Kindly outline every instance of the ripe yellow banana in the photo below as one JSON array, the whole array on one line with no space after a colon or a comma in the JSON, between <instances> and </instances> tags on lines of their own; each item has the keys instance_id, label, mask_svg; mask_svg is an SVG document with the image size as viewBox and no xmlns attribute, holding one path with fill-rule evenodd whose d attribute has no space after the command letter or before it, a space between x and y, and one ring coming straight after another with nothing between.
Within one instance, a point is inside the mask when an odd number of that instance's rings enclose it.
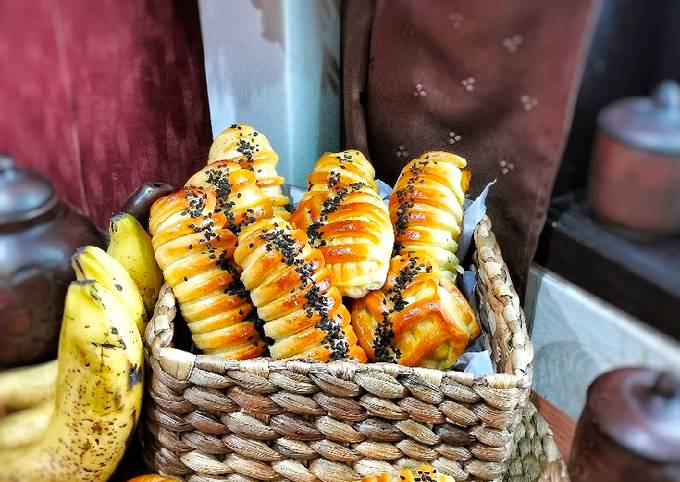
<instances>
[{"instance_id":1,"label":"ripe yellow banana","mask_svg":"<svg viewBox=\"0 0 680 482\"><path fill-rule=\"evenodd\" d=\"M57 375L57 361L53 360L44 363L27 367L20 367L0 372L0 405L9 411L19 410L35 406L54 397Z\"/></svg>"},{"instance_id":2,"label":"ripe yellow banana","mask_svg":"<svg viewBox=\"0 0 680 482\"><path fill-rule=\"evenodd\" d=\"M128 272L140 291L147 313L152 313L163 281L163 275L155 259L151 238L136 218L127 213L119 213L110 219L109 228L110 242L106 252L119 262Z\"/></svg>"},{"instance_id":3,"label":"ripe yellow banana","mask_svg":"<svg viewBox=\"0 0 680 482\"><path fill-rule=\"evenodd\" d=\"M59 360L55 411L49 424L40 441L24 448L0 451L0 480L4 482L73 481L103 482L112 474L123 455L128 441L133 432L141 410L143 361L142 341L134 319L114 294L95 281L75 281L68 288L59 343Z\"/></svg>"},{"instance_id":4,"label":"ripe yellow banana","mask_svg":"<svg viewBox=\"0 0 680 482\"><path fill-rule=\"evenodd\" d=\"M32 444L42 436L50 421L54 410L55 401L53 397L35 406L17 411L0 418L0 451L24 446Z\"/></svg>"},{"instance_id":5,"label":"ripe yellow banana","mask_svg":"<svg viewBox=\"0 0 680 482\"><path fill-rule=\"evenodd\" d=\"M92 246L86 246L77 250L70 261L78 281L89 280L95 280L116 296L122 305L128 310L135 321L141 334L143 335L147 318L142 298L132 278L125 268L117 261L100 248Z\"/></svg>"}]
</instances>

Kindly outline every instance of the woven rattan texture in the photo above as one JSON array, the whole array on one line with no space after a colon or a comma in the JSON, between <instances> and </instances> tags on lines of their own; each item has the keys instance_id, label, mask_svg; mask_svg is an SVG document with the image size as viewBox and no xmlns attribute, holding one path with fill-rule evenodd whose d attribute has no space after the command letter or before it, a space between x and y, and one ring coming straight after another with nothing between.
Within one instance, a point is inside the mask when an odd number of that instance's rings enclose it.
<instances>
[{"instance_id":1,"label":"woven rattan texture","mask_svg":"<svg viewBox=\"0 0 680 482\"><path fill-rule=\"evenodd\" d=\"M506 481L513 482L539 481L544 482L569 482L566 466L561 457L548 425L532 403L525 405L522 422L515 427L514 433L515 447L506 476Z\"/></svg>"},{"instance_id":2,"label":"woven rattan texture","mask_svg":"<svg viewBox=\"0 0 680 482\"><path fill-rule=\"evenodd\" d=\"M238 362L194 354L173 348L173 320L176 314L175 299L170 289L164 287L146 332L145 343L151 373L147 379L148 399L144 428L145 456L150 467L163 473L193 481L350 481L398 466L427 462L458 480L501 480L508 475L513 453L521 455L517 430L522 424L531 384L531 364L533 354L519 300L514 290L487 218L476 228L475 237L479 303L485 339L493 354L498 373L480 377L465 373L406 367L390 363L362 364L347 361L326 363L259 359ZM527 450L539 460L543 451ZM530 473L526 470L514 469L517 477Z\"/></svg>"}]
</instances>

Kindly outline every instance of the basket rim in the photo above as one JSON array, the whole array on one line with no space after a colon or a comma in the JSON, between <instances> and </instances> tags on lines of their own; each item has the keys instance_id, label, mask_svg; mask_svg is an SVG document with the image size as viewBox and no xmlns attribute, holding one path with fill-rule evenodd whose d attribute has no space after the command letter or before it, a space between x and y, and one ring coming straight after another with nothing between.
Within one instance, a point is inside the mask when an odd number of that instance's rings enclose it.
<instances>
[{"instance_id":1,"label":"basket rim","mask_svg":"<svg viewBox=\"0 0 680 482\"><path fill-rule=\"evenodd\" d=\"M328 373L350 380L358 373L379 372L393 377L415 375L436 386L448 379L466 386L486 386L499 389L530 388L532 383L533 348L528 333L522 309L491 227L490 219L485 216L475 229L474 238L476 246L476 252L473 258L477 267L477 289L484 307L494 319L487 327L480 319L483 335L488 337L496 372L491 374L479 375L457 371L404 366L386 362L362 363L352 360L324 362L305 360L277 360L261 357L248 360L228 360L212 355L195 354L173 347L176 300L170 287L163 284L152 318L147 325L144 340L146 359L154 358L167 374L179 381L188 381L195 368L219 374L231 371L240 371L266 377L270 372L289 371L302 374Z\"/></svg>"}]
</instances>

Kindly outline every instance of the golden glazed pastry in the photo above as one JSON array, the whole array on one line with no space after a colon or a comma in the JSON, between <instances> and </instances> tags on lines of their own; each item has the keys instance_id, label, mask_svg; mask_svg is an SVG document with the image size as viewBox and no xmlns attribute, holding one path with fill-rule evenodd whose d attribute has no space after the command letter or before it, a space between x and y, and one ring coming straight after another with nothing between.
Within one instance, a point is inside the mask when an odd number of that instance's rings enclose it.
<instances>
[{"instance_id":1,"label":"golden glazed pastry","mask_svg":"<svg viewBox=\"0 0 680 482\"><path fill-rule=\"evenodd\" d=\"M404 254L408 252L423 253L454 278L461 269L456 255L457 243L462 227L464 197L469 185L469 171L465 170L466 160L451 153L440 151L432 151L424 154L408 163L403 169L389 201L389 210L395 233L395 254Z\"/></svg>"},{"instance_id":2,"label":"golden glazed pastry","mask_svg":"<svg viewBox=\"0 0 680 482\"><path fill-rule=\"evenodd\" d=\"M151 208L149 228L157 262L162 270L165 279L179 301L181 313L187 322L196 346L208 354L214 354L229 359L247 359L262 355L266 348L256 329L256 316L254 308L240 280L238 270L232 261L237 238L231 231L224 227L228 222L225 212L215 212L217 200L212 190L199 187L181 189L156 201Z\"/></svg>"},{"instance_id":3,"label":"golden glazed pastry","mask_svg":"<svg viewBox=\"0 0 680 482\"><path fill-rule=\"evenodd\" d=\"M281 187L285 182L284 178L278 175L276 168L278 161L278 154L274 151L267 138L248 124L234 124L217 135L209 151L208 164L222 160L233 160L239 163L242 168L252 171L255 175L258 186L271 201L275 215L288 220L290 214L285 207L289 204L289 200L283 192Z\"/></svg>"},{"instance_id":4,"label":"golden glazed pastry","mask_svg":"<svg viewBox=\"0 0 680 482\"><path fill-rule=\"evenodd\" d=\"M318 159L313 170L308 177L309 191L323 190L332 177L336 178L335 184L344 185L349 185L355 183L364 183L373 190L377 192L377 186L375 180L375 172L372 165L360 151L356 150L348 150L336 153L332 153L326 152Z\"/></svg>"},{"instance_id":5,"label":"golden glazed pastry","mask_svg":"<svg viewBox=\"0 0 680 482\"><path fill-rule=\"evenodd\" d=\"M386 283L381 290L370 292L363 298L354 301L352 309L352 323L360 345L365 351L370 361L390 361L409 366L418 366L445 370L451 367L466 348L480 333L480 329L470 305L449 277L443 274L431 260L411 254L407 256L396 256L392 259Z\"/></svg>"},{"instance_id":6,"label":"golden glazed pastry","mask_svg":"<svg viewBox=\"0 0 680 482\"><path fill-rule=\"evenodd\" d=\"M321 252L310 245L304 231L293 228L290 223L280 218L275 217L268 220L262 220L245 228L239 236L238 245L234 254L235 261L242 270L241 279L257 309L259 318L264 320L264 334L274 342L270 346L270 354L274 359L295 358L304 358L322 361L349 358L366 361L366 354L356 343L356 337L351 327L349 313L342 303L340 292L333 284L332 272L326 265Z\"/></svg>"},{"instance_id":7,"label":"golden glazed pastry","mask_svg":"<svg viewBox=\"0 0 680 482\"><path fill-rule=\"evenodd\" d=\"M333 272L335 283L342 295L354 298L362 297L370 290L379 289L385 281L394 239L394 235L387 208L377 192L373 168L368 160L359 151L350 150L338 153L325 153L317 162L309 178L309 190L305 193L296 210L291 217L291 222L298 228L306 230L309 242L321 251L327 264Z\"/></svg>"},{"instance_id":8,"label":"golden glazed pastry","mask_svg":"<svg viewBox=\"0 0 680 482\"><path fill-rule=\"evenodd\" d=\"M430 466L422 464L417 468L403 468L397 471L389 472L385 472L376 476L367 476L361 479L361 482L456 482L453 477L442 473Z\"/></svg>"},{"instance_id":9,"label":"golden glazed pastry","mask_svg":"<svg viewBox=\"0 0 680 482\"><path fill-rule=\"evenodd\" d=\"M243 227L260 219L272 217L272 206L271 201L256 184L255 174L251 171L241 168L237 161L223 160L211 163L195 174L186 182L185 187L203 187L214 192L216 197L216 204L214 212L223 212L227 219L227 227L234 233L238 234Z\"/></svg>"}]
</instances>

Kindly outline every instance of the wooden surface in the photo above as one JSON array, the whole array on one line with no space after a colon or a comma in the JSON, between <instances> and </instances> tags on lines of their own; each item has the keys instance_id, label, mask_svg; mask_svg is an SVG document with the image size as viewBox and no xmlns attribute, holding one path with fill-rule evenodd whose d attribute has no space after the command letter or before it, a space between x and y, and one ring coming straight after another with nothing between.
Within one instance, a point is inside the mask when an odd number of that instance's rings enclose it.
<instances>
[{"instance_id":1,"label":"wooden surface","mask_svg":"<svg viewBox=\"0 0 680 482\"><path fill-rule=\"evenodd\" d=\"M574 420L569 417L547 400L533 392L531 399L534 404L551 428L556 443L562 455L564 462L568 461L571 450L576 424Z\"/></svg>"}]
</instances>

